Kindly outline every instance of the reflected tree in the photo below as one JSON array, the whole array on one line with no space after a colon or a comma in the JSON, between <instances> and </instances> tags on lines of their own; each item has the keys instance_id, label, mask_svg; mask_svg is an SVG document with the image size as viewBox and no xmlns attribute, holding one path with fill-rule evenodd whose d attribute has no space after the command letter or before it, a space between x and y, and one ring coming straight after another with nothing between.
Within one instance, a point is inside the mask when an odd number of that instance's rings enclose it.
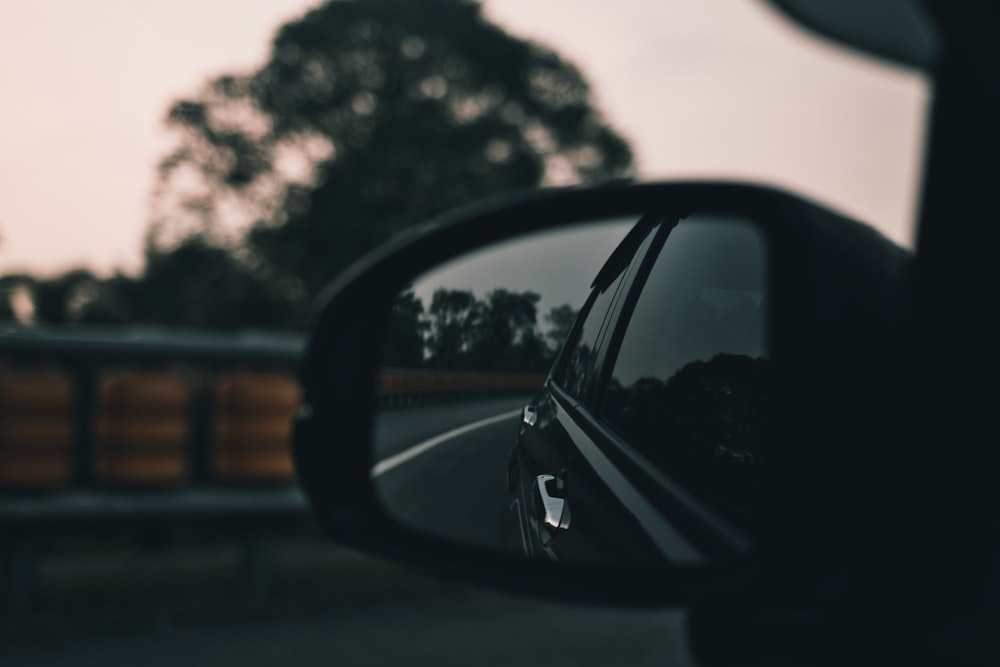
<instances>
[{"instance_id":1,"label":"reflected tree","mask_svg":"<svg viewBox=\"0 0 1000 667\"><path fill-rule=\"evenodd\" d=\"M602 416L636 444L667 471L701 491L708 492L750 512L757 502L768 461L769 432L771 419L772 373L769 360L719 352L708 360L695 360L685 365L669 378L643 377L624 388L616 377L611 380L605 394Z\"/></svg>"},{"instance_id":2,"label":"reflected tree","mask_svg":"<svg viewBox=\"0 0 1000 667\"><path fill-rule=\"evenodd\" d=\"M425 313L422 301L409 289L397 296L392 305L383 354L383 365L408 368L418 368L424 364L425 350L425 339L429 324L424 318Z\"/></svg>"},{"instance_id":3,"label":"reflected tree","mask_svg":"<svg viewBox=\"0 0 1000 667\"><path fill-rule=\"evenodd\" d=\"M541 296L534 292L513 292L503 288L497 288L488 293L479 310L480 318L476 323L474 340L470 356L471 365L480 370L493 371L536 371L546 363L544 344L537 329L537 305Z\"/></svg>"},{"instance_id":4,"label":"reflected tree","mask_svg":"<svg viewBox=\"0 0 1000 667\"><path fill-rule=\"evenodd\" d=\"M435 290L428 310L429 314L428 361L431 366L443 369L469 368L469 358L478 334L477 330L481 320L482 303L477 300L470 290L442 289Z\"/></svg>"},{"instance_id":5,"label":"reflected tree","mask_svg":"<svg viewBox=\"0 0 1000 667\"><path fill-rule=\"evenodd\" d=\"M537 326L537 305L541 296L531 291L515 292L502 288L493 289L482 299L477 299L471 291L441 288L434 293L426 316L426 360L431 367L450 370L468 370L490 372L545 372L551 364L552 354Z\"/></svg>"},{"instance_id":6,"label":"reflected tree","mask_svg":"<svg viewBox=\"0 0 1000 667\"><path fill-rule=\"evenodd\" d=\"M549 344L553 350L558 350L567 339L580 311L567 304L562 305L551 308L548 314L545 315L545 319L551 327L546 334Z\"/></svg>"}]
</instances>

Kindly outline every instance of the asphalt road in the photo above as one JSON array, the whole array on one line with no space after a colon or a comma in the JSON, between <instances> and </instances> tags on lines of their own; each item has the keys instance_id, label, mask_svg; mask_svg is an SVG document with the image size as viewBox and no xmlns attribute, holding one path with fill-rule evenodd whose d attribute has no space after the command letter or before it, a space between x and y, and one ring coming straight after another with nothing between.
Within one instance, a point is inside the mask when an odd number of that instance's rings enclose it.
<instances>
[{"instance_id":1,"label":"asphalt road","mask_svg":"<svg viewBox=\"0 0 1000 667\"><path fill-rule=\"evenodd\" d=\"M21 631L0 624L0 665L7 667L104 667L116 665L208 667L276 665L281 667L399 665L444 667L530 665L549 667L581 667L586 665L679 667L692 664L684 635L684 615L681 611L607 608L518 597L455 584L326 544L285 550L278 585L268 599L251 603L241 597L231 558L217 551L185 560L167 556L145 565L131 553L111 562L76 563L67 558L46 568L47 592ZM7 618L6 625L24 620Z\"/></svg>"},{"instance_id":2,"label":"asphalt road","mask_svg":"<svg viewBox=\"0 0 1000 667\"><path fill-rule=\"evenodd\" d=\"M501 397L422 406L384 411L376 416L376 459L383 460L401 452L416 444L452 430L492 416L518 411L531 400L529 395ZM511 446L516 432L517 420L512 418L510 428Z\"/></svg>"},{"instance_id":3,"label":"asphalt road","mask_svg":"<svg viewBox=\"0 0 1000 667\"><path fill-rule=\"evenodd\" d=\"M376 435L377 464L374 472L376 487L388 510L404 524L418 530L464 543L498 549L502 548L500 529L507 499L506 484L507 457L515 441L520 408L528 402L528 396L427 407L383 414L379 420Z\"/></svg>"}]
</instances>

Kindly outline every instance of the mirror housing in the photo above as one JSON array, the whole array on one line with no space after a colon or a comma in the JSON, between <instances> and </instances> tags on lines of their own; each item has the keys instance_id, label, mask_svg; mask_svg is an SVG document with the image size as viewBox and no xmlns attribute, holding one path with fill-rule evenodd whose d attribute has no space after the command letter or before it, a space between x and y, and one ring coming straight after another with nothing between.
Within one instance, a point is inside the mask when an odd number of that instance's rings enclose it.
<instances>
[{"instance_id":1,"label":"mirror housing","mask_svg":"<svg viewBox=\"0 0 1000 667\"><path fill-rule=\"evenodd\" d=\"M930 70L938 63L941 39L929 11L920 0L883 0L877 4L860 0L844 0L834 3L819 3L806 0L770 0L771 4L794 21L839 45L849 45L870 55L881 57L895 63Z\"/></svg>"},{"instance_id":2,"label":"mirror housing","mask_svg":"<svg viewBox=\"0 0 1000 667\"><path fill-rule=\"evenodd\" d=\"M857 434L859 420L877 417L877 368L892 372L887 353L897 340L906 314L910 256L872 229L787 193L756 185L707 182L621 184L537 192L485 202L416 226L359 261L331 284L319 302L301 369L305 406L294 427L294 455L298 476L321 525L335 540L360 549L476 582L516 592L591 601L639 604L683 604L738 595L776 577L792 583L834 571L856 515L864 510L864 498L841 493L857 478L857 452L869 442ZM635 211L668 212L683 216L692 211L738 215L753 221L766 241L772 294L769 327L781 419L775 437L785 456L774 476L782 482L769 497L767 512L753 527L754 548L747 554L698 566L629 565L619 568L515 559L505 554L421 533L392 519L379 500L372 481L376 381L391 302L417 275L467 252L532 232L563 228L585 219L610 218ZM852 381L861 368L868 379L863 387Z\"/></svg>"}]
</instances>

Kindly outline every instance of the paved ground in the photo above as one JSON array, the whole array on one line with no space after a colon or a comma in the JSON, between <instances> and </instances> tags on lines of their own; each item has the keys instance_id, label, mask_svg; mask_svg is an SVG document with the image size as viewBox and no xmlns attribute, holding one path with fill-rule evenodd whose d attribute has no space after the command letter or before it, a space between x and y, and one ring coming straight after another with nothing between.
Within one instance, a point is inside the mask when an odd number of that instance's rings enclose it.
<instances>
[{"instance_id":1,"label":"paved ground","mask_svg":"<svg viewBox=\"0 0 1000 667\"><path fill-rule=\"evenodd\" d=\"M49 555L41 565L39 594L31 610L4 618L0 638L0 663L7 667L62 665L265 665L547 665L690 665L682 633L684 615L672 610L626 610L551 603L486 592L427 577L326 544L309 540L284 544L278 552L273 588L264 598L250 599L241 586L238 550L230 546L155 552L100 550Z\"/></svg>"}]
</instances>

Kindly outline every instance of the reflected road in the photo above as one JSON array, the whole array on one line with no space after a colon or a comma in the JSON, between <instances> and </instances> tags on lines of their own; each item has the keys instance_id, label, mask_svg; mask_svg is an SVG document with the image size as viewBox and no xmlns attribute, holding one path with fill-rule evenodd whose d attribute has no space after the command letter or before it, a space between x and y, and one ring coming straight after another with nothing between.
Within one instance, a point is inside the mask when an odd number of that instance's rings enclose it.
<instances>
[{"instance_id":1,"label":"reflected road","mask_svg":"<svg viewBox=\"0 0 1000 667\"><path fill-rule=\"evenodd\" d=\"M520 410L531 399L528 395L413 408L381 413L376 423L376 466L373 474L379 494L389 512L404 524L424 532L492 548L501 546L500 530L507 500L506 481L507 457L515 441Z\"/></svg>"}]
</instances>

